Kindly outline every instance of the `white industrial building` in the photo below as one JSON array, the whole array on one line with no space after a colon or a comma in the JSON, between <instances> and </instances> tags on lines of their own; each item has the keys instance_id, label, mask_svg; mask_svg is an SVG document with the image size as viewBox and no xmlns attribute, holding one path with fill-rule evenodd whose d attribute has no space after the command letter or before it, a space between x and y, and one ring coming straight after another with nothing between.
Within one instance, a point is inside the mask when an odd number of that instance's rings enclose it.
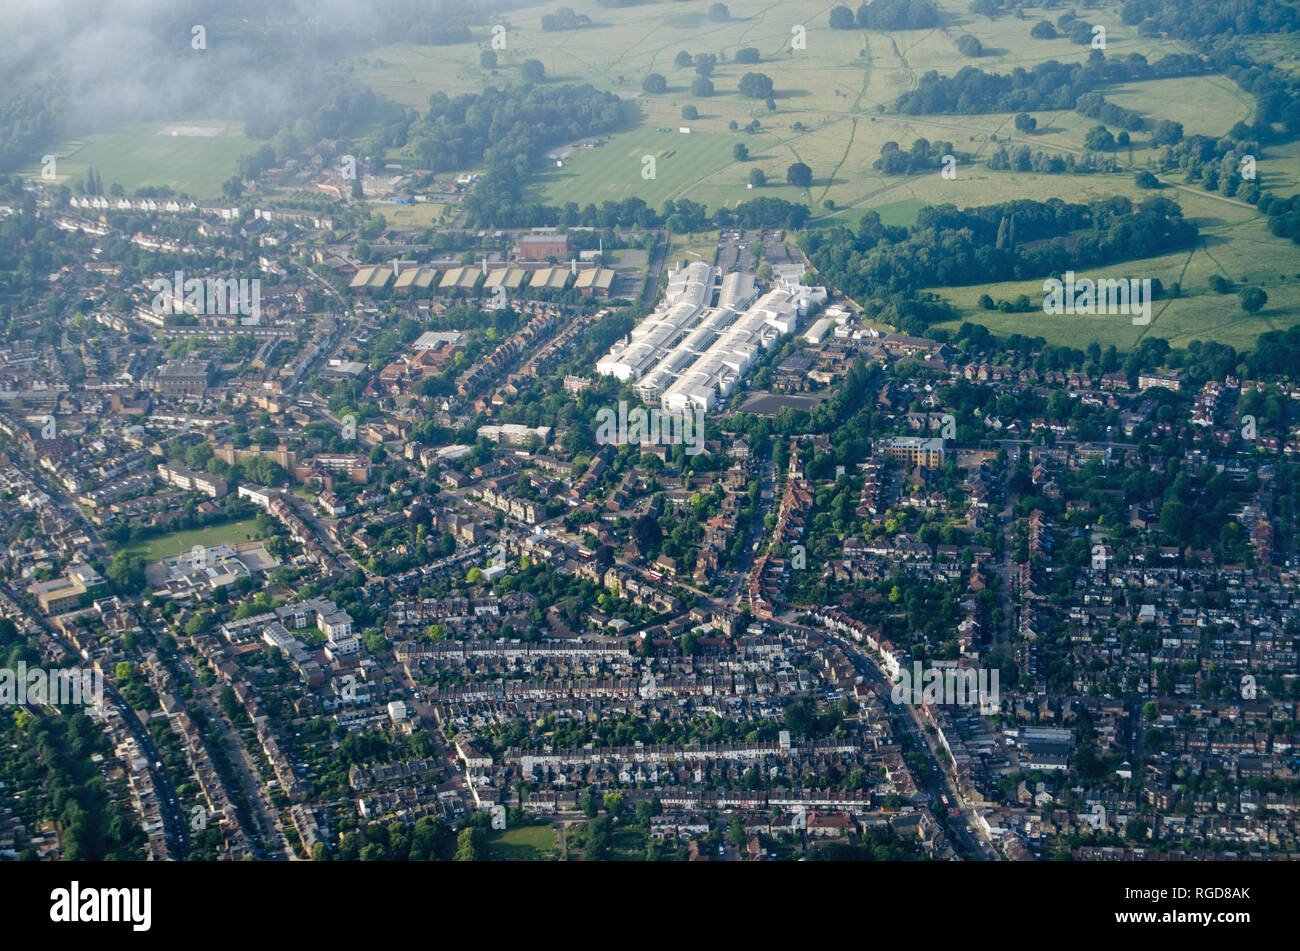
<instances>
[{"instance_id":1,"label":"white industrial building","mask_svg":"<svg viewBox=\"0 0 1300 951\"><path fill-rule=\"evenodd\" d=\"M607 355L597 363L597 373L611 375L624 382L637 381L654 367L678 345L684 336L698 324L711 300L716 269L702 262L696 262L676 271L671 271L664 301L661 307L638 323L628 338L615 344Z\"/></svg>"},{"instance_id":2,"label":"white industrial building","mask_svg":"<svg viewBox=\"0 0 1300 951\"><path fill-rule=\"evenodd\" d=\"M797 305L789 292L775 288L766 294L737 317L708 349L661 395L663 409L672 412L683 412L697 408L707 411L713 409L721 399L726 398L758 359L762 351L775 346L780 339L795 330L798 320Z\"/></svg>"},{"instance_id":3,"label":"white industrial building","mask_svg":"<svg viewBox=\"0 0 1300 951\"><path fill-rule=\"evenodd\" d=\"M756 301L757 289L753 273L736 271L720 277L718 270L700 262L670 273L664 301L658 310L641 321L626 340L618 342L597 364L597 372L636 384L638 394L647 404L659 401L665 411L676 413L712 409L729 394L766 348L797 329L801 296L779 286ZM716 286L717 302L712 302Z\"/></svg>"},{"instance_id":4,"label":"white industrial building","mask_svg":"<svg viewBox=\"0 0 1300 951\"><path fill-rule=\"evenodd\" d=\"M809 286L802 283L802 279L805 272L805 266L795 263L773 265L774 286L789 292L796 301L798 312L801 316L806 314L811 304L825 302L828 298L827 289L823 286Z\"/></svg>"}]
</instances>

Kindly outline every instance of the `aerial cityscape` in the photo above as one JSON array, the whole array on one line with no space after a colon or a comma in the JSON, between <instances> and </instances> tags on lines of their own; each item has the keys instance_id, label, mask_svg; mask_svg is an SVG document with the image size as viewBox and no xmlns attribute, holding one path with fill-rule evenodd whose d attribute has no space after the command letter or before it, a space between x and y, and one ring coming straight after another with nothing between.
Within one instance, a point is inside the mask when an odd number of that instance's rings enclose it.
<instances>
[{"instance_id":1,"label":"aerial cityscape","mask_svg":"<svg viewBox=\"0 0 1300 951\"><path fill-rule=\"evenodd\" d=\"M856 6L750 0L16 1L0 59L0 857L13 862L1227 862L1300 859L1300 8L1285 0L871 0ZM52 899L51 920L93 921L74 880ZM1153 887L1128 865L1124 885Z\"/></svg>"}]
</instances>

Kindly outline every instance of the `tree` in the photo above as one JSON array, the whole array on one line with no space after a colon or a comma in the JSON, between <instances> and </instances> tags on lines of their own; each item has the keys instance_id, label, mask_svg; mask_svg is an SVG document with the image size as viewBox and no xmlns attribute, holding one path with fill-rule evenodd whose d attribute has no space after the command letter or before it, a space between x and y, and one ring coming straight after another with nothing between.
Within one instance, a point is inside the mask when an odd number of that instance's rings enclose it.
<instances>
[{"instance_id":1,"label":"tree","mask_svg":"<svg viewBox=\"0 0 1300 951\"><path fill-rule=\"evenodd\" d=\"M764 73L750 72L743 75L738 85L739 92L746 97L756 99L766 99L772 96L773 90L773 81Z\"/></svg>"},{"instance_id":2,"label":"tree","mask_svg":"<svg viewBox=\"0 0 1300 951\"><path fill-rule=\"evenodd\" d=\"M525 82L532 83L541 83L544 79L545 73L543 64L539 60L530 58L524 61L521 67L521 75Z\"/></svg>"},{"instance_id":3,"label":"tree","mask_svg":"<svg viewBox=\"0 0 1300 951\"><path fill-rule=\"evenodd\" d=\"M1179 541L1185 541L1189 535L1193 524L1193 513L1191 508L1186 504L1176 500L1170 500L1163 505L1160 515L1161 529Z\"/></svg>"},{"instance_id":4,"label":"tree","mask_svg":"<svg viewBox=\"0 0 1300 951\"><path fill-rule=\"evenodd\" d=\"M1182 140L1184 132L1182 124L1171 120L1161 120L1156 125L1152 134L1152 144L1157 145L1173 145Z\"/></svg>"},{"instance_id":5,"label":"tree","mask_svg":"<svg viewBox=\"0 0 1300 951\"><path fill-rule=\"evenodd\" d=\"M1030 37L1038 39L1055 39L1058 35L1056 28L1047 20L1042 20L1035 24L1030 33Z\"/></svg>"},{"instance_id":6,"label":"tree","mask_svg":"<svg viewBox=\"0 0 1300 951\"><path fill-rule=\"evenodd\" d=\"M802 188L807 188L812 185L813 177L811 168L802 162L797 162L788 167L786 175L786 181L794 186Z\"/></svg>"},{"instance_id":7,"label":"tree","mask_svg":"<svg viewBox=\"0 0 1300 951\"><path fill-rule=\"evenodd\" d=\"M674 60L676 66L683 68L689 68L693 62L693 56L687 51L683 50L678 53Z\"/></svg>"},{"instance_id":8,"label":"tree","mask_svg":"<svg viewBox=\"0 0 1300 951\"><path fill-rule=\"evenodd\" d=\"M733 58L736 63L745 64L751 64L760 62L760 53L758 49L754 47L746 47L737 50Z\"/></svg>"},{"instance_id":9,"label":"tree","mask_svg":"<svg viewBox=\"0 0 1300 951\"><path fill-rule=\"evenodd\" d=\"M458 836L458 848L452 860L456 861L478 861L478 856L476 837L476 829L471 826L462 829Z\"/></svg>"},{"instance_id":10,"label":"tree","mask_svg":"<svg viewBox=\"0 0 1300 951\"><path fill-rule=\"evenodd\" d=\"M643 555L650 551L657 550L662 537L662 531L657 521L648 514L643 514L634 521L632 527L633 538Z\"/></svg>"},{"instance_id":11,"label":"tree","mask_svg":"<svg viewBox=\"0 0 1300 951\"><path fill-rule=\"evenodd\" d=\"M695 120L699 118L699 113L697 107L693 105L687 105L682 108L682 119Z\"/></svg>"},{"instance_id":12,"label":"tree","mask_svg":"<svg viewBox=\"0 0 1300 951\"><path fill-rule=\"evenodd\" d=\"M611 833L609 819L600 818L586 824L585 831L585 842L582 854L583 861L600 861L608 858L611 842Z\"/></svg>"},{"instance_id":13,"label":"tree","mask_svg":"<svg viewBox=\"0 0 1300 951\"><path fill-rule=\"evenodd\" d=\"M1243 288L1239 293L1241 308L1248 313L1256 313L1266 304L1268 299L1265 291L1257 286L1249 286Z\"/></svg>"},{"instance_id":14,"label":"tree","mask_svg":"<svg viewBox=\"0 0 1300 951\"><path fill-rule=\"evenodd\" d=\"M691 93L698 98L706 98L712 96L715 90L712 81L703 76L699 76L691 83Z\"/></svg>"},{"instance_id":15,"label":"tree","mask_svg":"<svg viewBox=\"0 0 1300 951\"><path fill-rule=\"evenodd\" d=\"M1160 183L1157 177L1149 171L1143 170L1135 174L1135 183L1139 188L1148 189L1160 188Z\"/></svg>"},{"instance_id":16,"label":"tree","mask_svg":"<svg viewBox=\"0 0 1300 951\"><path fill-rule=\"evenodd\" d=\"M1098 125L1089 130L1084 139L1084 146L1086 150L1095 152L1102 151L1113 151L1116 145L1114 137L1104 125Z\"/></svg>"},{"instance_id":17,"label":"tree","mask_svg":"<svg viewBox=\"0 0 1300 951\"><path fill-rule=\"evenodd\" d=\"M494 50L488 49L482 51L480 55L480 64L483 69L495 69L498 64L497 54Z\"/></svg>"},{"instance_id":18,"label":"tree","mask_svg":"<svg viewBox=\"0 0 1300 951\"><path fill-rule=\"evenodd\" d=\"M836 30L850 30L856 28L856 23L853 11L849 8L845 6L837 6L832 9L830 13L829 22L830 28Z\"/></svg>"},{"instance_id":19,"label":"tree","mask_svg":"<svg viewBox=\"0 0 1300 951\"><path fill-rule=\"evenodd\" d=\"M981 56L983 51L982 45L977 38L969 34L962 34L957 41L957 49L964 55L973 58Z\"/></svg>"},{"instance_id":20,"label":"tree","mask_svg":"<svg viewBox=\"0 0 1300 951\"><path fill-rule=\"evenodd\" d=\"M644 92L651 94L664 94L667 90L667 82L663 75L656 73L651 73L643 79L642 86Z\"/></svg>"},{"instance_id":21,"label":"tree","mask_svg":"<svg viewBox=\"0 0 1300 951\"><path fill-rule=\"evenodd\" d=\"M1036 129L1036 119L1029 114L1021 112L1014 117L1014 125L1017 131L1027 134L1033 133Z\"/></svg>"},{"instance_id":22,"label":"tree","mask_svg":"<svg viewBox=\"0 0 1300 951\"><path fill-rule=\"evenodd\" d=\"M743 162L748 160L749 156L748 150L746 145L742 143L736 143L733 147L733 157L735 161Z\"/></svg>"},{"instance_id":23,"label":"tree","mask_svg":"<svg viewBox=\"0 0 1300 951\"><path fill-rule=\"evenodd\" d=\"M713 22L724 22L729 20L729 11L726 5L719 3L713 3L708 8L708 17Z\"/></svg>"},{"instance_id":24,"label":"tree","mask_svg":"<svg viewBox=\"0 0 1300 951\"><path fill-rule=\"evenodd\" d=\"M732 845L739 849L743 849L747 842L747 835L743 819L741 815L737 813L733 813L729 825L729 831L728 836Z\"/></svg>"},{"instance_id":25,"label":"tree","mask_svg":"<svg viewBox=\"0 0 1300 951\"><path fill-rule=\"evenodd\" d=\"M766 182L766 176L762 169L755 168L750 171L748 179L750 185L757 187L763 187Z\"/></svg>"}]
</instances>

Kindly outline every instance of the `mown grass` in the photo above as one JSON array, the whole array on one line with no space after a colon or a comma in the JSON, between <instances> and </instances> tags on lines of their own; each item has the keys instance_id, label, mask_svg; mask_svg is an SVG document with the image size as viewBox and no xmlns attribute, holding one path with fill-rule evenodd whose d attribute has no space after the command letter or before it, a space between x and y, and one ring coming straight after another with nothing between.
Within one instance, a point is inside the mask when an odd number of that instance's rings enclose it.
<instances>
[{"instance_id":1,"label":"mown grass","mask_svg":"<svg viewBox=\"0 0 1300 951\"><path fill-rule=\"evenodd\" d=\"M128 195L145 186L169 186L175 193L203 199L220 197L222 183L237 173L239 157L256 150L261 145L243 136L242 123L181 118L173 121L132 124L115 131L95 134L80 139L61 142L48 151L57 156L56 183L72 186L93 166L101 177L106 191L114 183L120 183ZM170 126L201 126L221 129L220 134L212 137L159 134ZM39 178L41 171L39 162L21 170L22 175Z\"/></svg>"}]
</instances>

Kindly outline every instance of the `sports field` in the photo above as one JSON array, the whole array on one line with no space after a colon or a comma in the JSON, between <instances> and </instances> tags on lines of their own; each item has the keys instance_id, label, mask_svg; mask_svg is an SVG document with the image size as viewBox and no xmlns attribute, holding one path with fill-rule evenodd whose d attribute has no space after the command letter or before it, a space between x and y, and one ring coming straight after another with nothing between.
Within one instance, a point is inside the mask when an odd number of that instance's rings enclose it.
<instances>
[{"instance_id":1,"label":"sports field","mask_svg":"<svg viewBox=\"0 0 1300 951\"><path fill-rule=\"evenodd\" d=\"M444 222L448 205L431 202L405 205L388 202L376 201L367 203L366 207L371 213L382 215L391 227L406 229L429 227Z\"/></svg>"},{"instance_id":2,"label":"sports field","mask_svg":"<svg viewBox=\"0 0 1300 951\"><path fill-rule=\"evenodd\" d=\"M237 173L239 157L257 150L260 144L243 137L242 123L193 119L180 119L172 122L132 124L116 131L91 135L83 139L61 142L50 151L56 156L56 183L72 186L92 165L99 174L107 191L113 183L121 184L128 195L145 186L168 186L176 193L202 199L220 197L222 183ZM41 171L40 163L34 163L21 173L39 179Z\"/></svg>"},{"instance_id":3,"label":"sports field","mask_svg":"<svg viewBox=\"0 0 1300 951\"><path fill-rule=\"evenodd\" d=\"M168 556L190 551L195 545L214 546L224 543L237 544L265 537L258 531L255 517L211 527L177 532L128 544L121 549L133 555L141 555L147 562L152 563Z\"/></svg>"}]
</instances>

